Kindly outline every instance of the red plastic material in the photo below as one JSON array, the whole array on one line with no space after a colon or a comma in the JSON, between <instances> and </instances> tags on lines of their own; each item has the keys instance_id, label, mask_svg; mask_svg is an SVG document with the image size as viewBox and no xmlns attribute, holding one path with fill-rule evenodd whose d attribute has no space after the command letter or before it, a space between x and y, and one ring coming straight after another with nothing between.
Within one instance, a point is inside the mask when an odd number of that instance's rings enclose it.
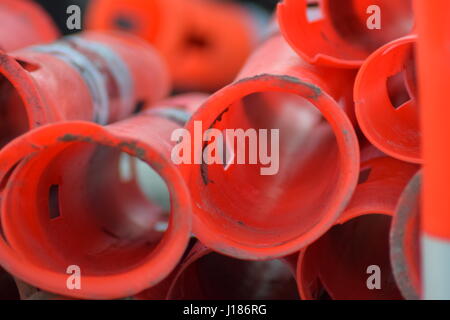
<instances>
[{"instance_id":1,"label":"red plastic material","mask_svg":"<svg viewBox=\"0 0 450 320\"><path fill-rule=\"evenodd\" d=\"M297 53L310 63L328 66L350 68L358 68L372 52L386 43L402 36L409 34L413 28L412 0L342 0L338 1L332 0L283 0L278 6L278 17L280 28L284 36ZM374 5L380 8L381 29L368 29L367 22L373 13L368 13L368 8Z\"/></svg>"},{"instance_id":2,"label":"red plastic material","mask_svg":"<svg viewBox=\"0 0 450 320\"><path fill-rule=\"evenodd\" d=\"M352 83L343 81L349 74L340 70L318 69L301 61L280 36L274 36L253 55L235 82L219 91L208 99L187 125L193 139L195 139L194 124L200 120L204 131L209 128L224 129L280 129L280 169L277 174L264 176L259 172L263 165L231 165L225 170L223 164L200 164L184 165L193 200L197 204L194 208L194 233L205 245L220 253L241 259L271 259L292 254L317 239L333 225L348 203L356 185L359 168L359 150L356 136L348 116L332 96L339 98ZM201 151L195 140L192 144L194 153Z\"/></svg>"},{"instance_id":3,"label":"red plastic material","mask_svg":"<svg viewBox=\"0 0 450 320\"><path fill-rule=\"evenodd\" d=\"M421 148L421 134L419 123L419 111L417 99L415 59L415 46L418 36L412 35L394 41L387 44L375 52L368 58L359 71L355 84L354 97L356 114L358 122L365 135L374 145L387 154L401 160L416 163L422 163Z\"/></svg>"},{"instance_id":4,"label":"red plastic material","mask_svg":"<svg viewBox=\"0 0 450 320\"><path fill-rule=\"evenodd\" d=\"M420 226L421 227L420 217L422 174L421 171L411 180L400 199L393 221L390 238L390 243L392 270L399 288L406 299L413 300L417 300L422 297L421 282Z\"/></svg>"},{"instance_id":5,"label":"red plastic material","mask_svg":"<svg viewBox=\"0 0 450 320\"><path fill-rule=\"evenodd\" d=\"M79 36L70 36L51 44L32 47L6 54L0 52L0 87L2 106L2 121L0 129L0 146L30 129L47 123L65 120L80 120L93 121L104 124L120 120L164 97L170 89L168 72L163 61L155 50L138 38L124 33L84 33Z\"/></svg>"},{"instance_id":6,"label":"red plastic material","mask_svg":"<svg viewBox=\"0 0 450 320\"><path fill-rule=\"evenodd\" d=\"M56 40L59 36L59 32L50 17L34 1L24 0L0 0L0 50L10 51L36 44L40 44Z\"/></svg>"},{"instance_id":7,"label":"red plastic material","mask_svg":"<svg viewBox=\"0 0 450 320\"><path fill-rule=\"evenodd\" d=\"M105 127L90 122L66 122L52 124L35 129L14 140L0 151L0 177L2 194L1 223L5 240L0 241L0 264L15 276L46 291L69 297L92 299L109 299L129 297L159 283L173 270L181 258L188 243L191 232L191 202L188 190L180 173L171 160L171 151L174 145L170 140L172 132L182 125L180 120L156 108L134 117ZM145 162L159 174L167 185L170 195L170 215L145 197L134 178L124 179L119 172L119 161L121 153L126 153ZM69 275L65 272L70 265L80 266L81 276L81 290L70 290L66 285ZM169 225L165 231L158 226L166 221Z\"/></svg>"},{"instance_id":8,"label":"red plastic material","mask_svg":"<svg viewBox=\"0 0 450 320\"><path fill-rule=\"evenodd\" d=\"M141 37L154 45L168 61L174 81L176 87L186 90L215 90L232 81L259 40L260 36L256 17L244 7L228 2L212 0L97 0L91 2L88 8L86 22L88 29L101 30L119 30L131 32Z\"/></svg>"},{"instance_id":9,"label":"red plastic material","mask_svg":"<svg viewBox=\"0 0 450 320\"><path fill-rule=\"evenodd\" d=\"M392 219L400 196L410 179L419 168L415 165L406 163L387 157L377 157L368 160L361 165L361 169L359 183L351 202L335 226L316 242L301 252L298 264L297 277L301 299L359 299L363 300L382 299L398 299L402 298L392 275L389 250L389 235ZM367 268L372 265L379 266L381 271L381 290L369 290L366 284L368 279L372 273L367 274Z\"/></svg>"},{"instance_id":10,"label":"red plastic material","mask_svg":"<svg viewBox=\"0 0 450 320\"><path fill-rule=\"evenodd\" d=\"M295 274L288 261L283 259L270 261L244 261L231 258L215 253L199 242L197 243L179 267L168 292L167 299L178 300L238 300L242 299L249 300L293 300L298 299Z\"/></svg>"},{"instance_id":11,"label":"red plastic material","mask_svg":"<svg viewBox=\"0 0 450 320\"><path fill-rule=\"evenodd\" d=\"M448 105L448 95L450 91L450 83L447 78L450 73L450 66L448 62L450 42L449 37L449 18L450 2L444 0L432 1L415 1L418 23L417 32L419 36L418 47L418 73L421 103L424 107L421 116L421 125L423 129L423 149L424 165L423 187L425 191L423 195L422 230L427 236L446 242L450 241L450 199L449 192L450 170L450 150L449 146L450 128L448 122L450 118L450 109Z\"/></svg>"}]
</instances>

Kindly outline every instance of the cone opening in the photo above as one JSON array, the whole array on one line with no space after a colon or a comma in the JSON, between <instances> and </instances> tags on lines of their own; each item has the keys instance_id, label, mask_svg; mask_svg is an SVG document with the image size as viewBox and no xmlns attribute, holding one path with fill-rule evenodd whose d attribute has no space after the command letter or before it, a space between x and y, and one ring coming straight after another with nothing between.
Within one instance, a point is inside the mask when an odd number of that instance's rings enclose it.
<instances>
[{"instance_id":1,"label":"cone opening","mask_svg":"<svg viewBox=\"0 0 450 320\"><path fill-rule=\"evenodd\" d=\"M29 130L29 120L25 104L16 88L14 86L6 77L0 74L0 148L7 144L8 142L21 135Z\"/></svg>"},{"instance_id":2,"label":"cone opening","mask_svg":"<svg viewBox=\"0 0 450 320\"><path fill-rule=\"evenodd\" d=\"M260 261L245 261L231 258L215 253L210 253L197 260L192 263L176 278L169 295L168 299L199 300L294 300L299 298L295 279L293 275L286 264L282 260Z\"/></svg>"},{"instance_id":3,"label":"cone opening","mask_svg":"<svg viewBox=\"0 0 450 320\"><path fill-rule=\"evenodd\" d=\"M303 262L303 269L308 270L304 265L314 266L314 276L320 280L322 289L333 299L341 300L354 299L358 300L397 299L403 299L395 282L391 268L389 242L389 236L392 220L391 216L380 214L369 214L352 219L344 224L335 226L306 251L314 250ZM342 280L347 284L342 287ZM308 282L307 278L302 280Z\"/></svg>"},{"instance_id":4,"label":"cone opening","mask_svg":"<svg viewBox=\"0 0 450 320\"><path fill-rule=\"evenodd\" d=\"M385 0L368 0L364 1L346 0L341 1L325 0L326 12L334 29L343 40L368 53L372 52L386 43L406 35L412 31L414 25L411 0L399 0L395 1Z\"/></svg>"},{"instance_id":5,"label":"cone opening","mask_svg":"<svg viewBox=\"0 0 450 320\"><path fill-rule=\"evenodd\" d=\"M202 197L202 208L214 213L205 216L215 226L222 226L218 232L225 232L241 243L257 247L279 244L292 240L309 231L325 217L330 207L334 205L336 188L340 181L340 151L335 134L329 122L325 121L321 113L312 103L299 95L287 92L264 91L251 93L235 100L214 122L212 128L224 132L229 129L255 130L253 135L249 133L246 140L226 139L224 150L231 149L235 155L226 159L223 164L202 164L201 169L202 179L206 185ZM251 164L252 145L255 151L268 150L273 162L269 165L258 162ZM240 155L246 155L244 164L237 164ZM271 175L262 175L263 169L271 168ZM270 134L278 130L278 139ZM267 149L260 147L263 142L267 142ZM265 135L261 135L261 130L267 130Z\"/></svg>"},{"instance_id":6,"label":"cone opening","mask_svg":"<svg viewBox=\"0 0 450 320\"><path fill-rule=\"evenodd\" d=\"M355 87L356 112L359 124L370 141L384 152L396 158L406 161L415 163L420 162L420 133L419 114L417 99L418 97L416 79L415 56L414 51L415 47L413 38L404 38L389 44L382 48L369 58L363 66L358 76Z\"/></svg>"},{"instance_id":7,"label":"cone opening","mask_svg":"<svg viewBox=\"0 0 450 320\"><path fill-rule=\"evenodd\" d=\"M60 273L66 273L66 268L71 265L79 266L84 276L105 276L127 272L148 261L165 234L169 221L169 211L147 197L137 177L142 170L143 162L136 165L141 167L135 171L131 179L123 180L121 167L126 149L119 147L113 147L94 142L77 141L55 145L41 150L26 162L22 162L14 175L15 184L8 187L8 202L5 208L13 208L20 214L2 218L6 237L13 248L24 254L31 263ZM146 188L159 187L165 181L146 165L144 181L156 177L155 181L150 181ZM29 196L26 201L19 200L24 194ZM136 159L126 154L128 162ZM164 194L169 188L165 185L162 192ZM151 177L145 174L151 172Z\"/></svg>"}]
</instances>

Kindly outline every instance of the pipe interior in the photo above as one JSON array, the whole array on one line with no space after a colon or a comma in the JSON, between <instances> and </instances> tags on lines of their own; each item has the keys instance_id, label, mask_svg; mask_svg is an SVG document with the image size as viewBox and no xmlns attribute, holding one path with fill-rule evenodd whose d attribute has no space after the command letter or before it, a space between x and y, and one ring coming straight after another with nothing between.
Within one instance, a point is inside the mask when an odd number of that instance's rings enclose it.
<instances>
[{"instance_id":1,"label":"pipe interior","mask_svg":"<svg viewBox=\"0 0 450 320\"><path fill-rule=\"evenodd\" d=\"M7 240L19 252L23 253L36 264L61 272L71 265L79 265L84 275L104 275L124 272L139 265L147 260L161 240L168 227L169 219L169 211L164 199L158 203L147 196L137 181L136 176L126 176L123 167L123 150L95 143L83 142L71 142L56 145L50 148L44 149L21 166L9 187L13 207L18 213L4 218L4 227ZM148 185L160 190L155 194L167 192L167 186L161 187L163 181L154 170L147 166L150 176L159 178ZM20 200L23 193L31 196L26 203Z\"/></svg>"},{"instance_id":2,"label":"pipe interior","mask_svg":"<svg viewBox=\"0 0 450 320\"><path fill-rule=\"evenodd\" d=\"M316 266L314 272L317 278L317 288L313 288L313 296L330 297L337 300L359 300L402 299L394 278L391 267L389 248L389 236L392 220L390 216L379 214L372 214L355 218L341 225L335 226L312 246L309 250L316 251L310 254L306 262L310 266ZM374 278L369 278L376 273L368 269L371 265L379 267L380 283L380 289L368 289L368 283L376 285Z\"/></svg>"},{"instance_id":3,"label":"pipe interior","mask_svg":"<svg viewBox=\"0 0 450 320\"><path fill-rule=\"evenodd\" d=\"M233 163L203 165L201 172L203 180L207 182L202 204L210 212L214 212L208 218L216 221L212 225L220 225L229 232L234 232L234 236L244 243L248 243L263 246L269 243L289 241L308 231L321 220L334 200L333 196L340 178L341 167L337 140L331 127L316 107L304 98L294 94L282 92L257 92L238 99L224 111L212 127L223 132L227 129L268 129L267 138L256 132L257 139L248 138L245 143L234 143L234 153L236 157ZM266 140L269 152L277 139L270 139L272 129L279 129L279 171L273 170L274 175L261 175L261 168L275 168L276 153L266 153L272 157L272 165L261 164L261 158L257 158L257 164L250 164L250 140L261 142ZM244 164L236 164L239 152L246 155ZM228 140L224 148L232 149L231 144ZM258 152L265 149L256 144Z\"/></svg>"},{"instance_id":4,"label":"pipe interior","mask_svg":"<svg viewBox=\"0 0 450 320\"><path fill-rule=\"evenodd\" d=\"M285 263L280 260L264 261L244 261L231 258L215 253L210 253L190 264L183 272L177 280L168 299L197 300L203 299L210 300L292 300L298 299L298 295L296 283L294 276Z\"/></svg>"},{"instance_id":5,"label":"pipe interior","mask_svg":"<svg viewBox=\"0 0 450 320\"><path fill-rule=\"evenodd\" d=\"M327 13L334 29L344 40L368 52L372 52L384 44L407 34L413 30L414 22L412 19L412 0L368 0L364 1L346 0L339 1L327 0ZM374 4L380 8L380 29L369 29L367 25L369 19L374 13L367 13L367 9Z\"/></svg>"},{"instance_id":6,"label":"pipe interior","mask_svg":"<svg viewBox=\"0 0 450 320\"><path fill-rule=\"evenodd\" d=\"M0 148L2 147L15 138L21 135L29 130L29 120L25 105L18 92L9 80L4 76L0 74Z\"/></svg>"}]
</instances>

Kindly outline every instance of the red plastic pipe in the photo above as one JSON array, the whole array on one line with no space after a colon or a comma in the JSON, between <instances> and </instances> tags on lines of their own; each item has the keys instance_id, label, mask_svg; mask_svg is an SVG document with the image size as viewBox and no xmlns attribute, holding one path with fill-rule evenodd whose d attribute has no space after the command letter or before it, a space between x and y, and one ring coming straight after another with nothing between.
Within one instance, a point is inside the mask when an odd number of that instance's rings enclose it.
<instances>
[{"instance_id":1,"label":"red plastic pipe","mask_svg":"<svg viewBox=\"0 0 450 320\"><path fill-rule=\"evenodd\" d=\"M415 50L417 39L417 35L411 35L396 40L387 44L376 51L367 59L361 68L356 79L354 92L355 108L358 122L365 135L374 145L387 154L401 160L416 163L422 163L421 146L421 133L419 123L419 111L417 99L415 60Z\"/></svg>"},{"instance_id":2,"label":"red plastic pipe","mask_svg":"<svg viewBox=\"0 0 450 320\"><path fill-rule=\"evenodd\" d=\"M417 300L422 297L421 272L420 232L421 225L420 218L422 176L422 172L418 172L409 183L402 195L399 202L393 219L390 240L390 249L392 269L399 288L402 294L406 299L413 300Z\"/></svg>"},{"instance_id":3,"label":"red plastic pipe","mask_svg":"<svg viewBox=\"0 0 450 320\"><path fill-rule=\"evenodd\" d=\"M203 145L197 141L209 127L220 130L233 129L279 129L279 172L273 175L261 175L261 169L266 165L230 165L226 170L222 164L195 163L184 166L193 201L197 204L194 209L194 234L207 246L220 253L238 258L256 260L280 257L292 254L318 238L333 225L348 203L356 185L359 168L359 153L358 142L349 118L333 96L337 99L347 92L351 81L343 81L350 75L345 71L316 68L301 61L280 36L271 37L251 58L235 82L211 96L191 119L186 127L191 133L192 155L202 155ZM243 144L235 152L250 149ZM203 130L195 129L200 122Z\"/></svg>"},{"instance_id":4,"label":"red plastic pipe","mask_svg":"<svg viewBox=\"0 0 450 320\"><path fill-rule=\"evenodd\" d=\"M157 284L170 274L181 258L188 243L191 232L191 203L189 192L179 171L171 160L171 152L175 143L170 140L172 132L181 127L186 119L184 112L178 109L155 108L127 120L103 127L97 124L82 121L55 123L35 129L14 140L0 151L0 176L2 197L1 210L1 223L4 236L0 242L0 264L13 275L43 290L69 297L89 299L113 299L133 296ZM146 198L134 179L122 179L119 170L119 161L121 153L126 153L146 163L159 174L166 184L170 195L170 215ZM82 288L70 290L66 285L69 275L65 272L70 265L80 266ZM167 223L167 227L160 226Z\"/></svg>"},{"instance_id":5,"label":"red plastic pipe","mask_svg":"<svg viewBox=\"0 0 450 320\"><path fill-rule=\"evenodd\" d=\"M32 128L52 122L66 120L80 120L93 121L104 124L120 120L164 97L168 93L170 86L168 73L163 61L154 49L140 39L124 33L99 33L84 33L78 36L70 36L51 44L31 47L10 53L0 52L0 89L2 100L2 122L0 128L0 146Z\"/></svg>"},{"instance_id":6,"label":"red plastic pipe","mask_svg":"<svg viewBox=\"0 0 450 320\"><path fill-rule=\"evenodd\" d=\"M311 63L320 65L349 68L356 68L361 66L370 53L386 43L411 32L413 27L412 0L342 0L338 1L332 0L283 0L278 6L278 19L281 30L286 39L299 55ZM372 6L377 6L380 13L380 29L369 29L368 22L375 13Z\"/></svg>"},{"instance_id":7,"label":"red plastic pipe","mask_svg":"<svg viewBox=\"0 0 450 320\"><path fill-rule=\"evenodd\" d=\"M294 271L287 260L282 259L269 261L248 261L238 260L215 253L199 242L197 242L179 267L168 292L167 299L174 300L286 300L297 300L298 296Z\"/></svg>"},{"instance_id":8,"label":"red plastic pipe","mask_svg":"<svg viewBox=\"0 0 450 320\"><path fill-rule=\"evenodd\" d=\"M417 20L418 46L418 71L420 102L423 107L421 111L421 123L423 130L423 151L424 165L423 188L423 207L421 219L422 241L423 299L450 299L450 237L450 194L449 190L450 172L450 151L449 147L450 128L449 124L450 112L448 105L448 94L450 90L450 84L447 78L450 73L450 66L447 61L450 54L450 2L443 0L435 1L415 1L415 5Z\"/></svg>"},{"instance_id":9,"label":"red plastic pipe","mask_svg":"<svg viewBox=\"0 0 450 320\"><path fill-rule=\"evenodd\" d=\"M259 40L262 32L257 28L261 21L253 12L242 6L228 2L212 0L129 0L97 0L91 2L88 8L86 20L87 28L97 30L120 30L130 32L141 37L154 45L168 61L174 81L176 87L185 90L216 90L232 81Z\"/></svg>"},{"instance_id":10,"label":"red plastic pipe","mask_svg":"<svg viewBox=\"0 0 450 320\"><path fill-rule=\"evenodd\" d=\"M410 179L419 168L415 165L406 163L387 157L377 157L366 160L361 166L359 182L351 202L335 226L316 242L302 251L299 257L297 276L301 298L306 299L335 299L339 300L356 299L360 300L387 299L398 299L402 298L392 275L389 250L389 235L392 219L399 198ZM370 290L367 285L367 279L371 276L367 273L368 267L374 265L379 266L381 273L381 290Z\"/></svg>"},{"instance_id":11,"label":"red plastic pipe","mask_svg":"<svg viewBox=\"0 0 450 320\"><path fill-rule=\"evenodd\" d=\"M36 44L40 44L55 41L59 36L59 32L51 19L42 8L33 1L25 0L0 0L0 49L6 51L10 51Z\"/></svg>"}]
</instances>

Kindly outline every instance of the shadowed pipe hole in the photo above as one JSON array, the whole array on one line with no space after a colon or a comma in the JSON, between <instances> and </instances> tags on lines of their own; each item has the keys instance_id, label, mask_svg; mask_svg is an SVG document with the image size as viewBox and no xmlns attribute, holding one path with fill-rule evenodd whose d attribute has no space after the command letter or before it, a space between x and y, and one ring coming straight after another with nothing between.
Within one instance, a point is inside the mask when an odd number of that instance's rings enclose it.
<instances>
[{"instance_id":1,"label":"shadowed pipe hole","mask_svg":"<svg viewBox=\"0 0 450 320\"><path fill-rule=\"evenodd\" d=\"M144 108L146 105L146 101L142 100L136 102L135 107L133 113L133 114L137 114L141 112Z\"/></svg>"},{"instance_id":2,"label":"shadowed pipe hole","mask_svg":"<svg viewBox=\"0 0 450 320\"><path fill-rule=\"evenodd\" d=\"M135 23L131 18L122 16L118 16L114 21L114 25L120 29L122 30L129 31L134 30L136 27Z\"/></svg>"},{"instance_id":3,"label":"shadowed pipe hole","mask_svg":"<svg viewBox=\"0 0 450 320\"><path fill-rule=\"evenodd\" d=\"M39 70L40 68L40 66L23 60L17 59L16 60L23 68L29 72L33 72Z\"/></svg>"},{"instance_id":4,"label":"shadowed pipe hole","mask_svg":"<svg viewBox=\"0 0 450 320\"><path fill-rule=\"evenodd\" d=\"M392 76L387 79L387 84L388 94L392 105L395 109L399 109L402 106L407 102L411 100L411 97L408 91L405 81L406 80L405 71L402 71Z\"/></svg>"},{"instance_id":5,"label":"shadowed pipe hole","mask_svg":"<svg viewBox=\"0 0 450 320\"><path fill-rule=\"evenodd\" d=\"M60 217L60 213L59 198L59 186L57 185L52 185L49 190L49 207L50 219L54 219Z\"/></svg>"},{"instance_id":6,"label":"shadowed pipe hole","mask_svg":"<svg viewBox=\"0 0 450 320\"><path fill-rule=\"evenodd\" d=\"M177 281L174 288L173 295L168 298L175 299L183 299L232 300L294 300L299 299L296 281L293 275L286 264L282 260L260 261L245 261L231 258L215 253L210 253L191 264L183 273Z\"/></svg>"},{"instance_id":7,"label":"shadowed pipe hole","mask_svg":"<svg viewBox=\"0 0 450 320\"><path fill-rule=\"evenodd\" d=\"M15 88L7 78L0 74L0 148L4 146L13 139L21 135L29 130L29 121L24 102Z\"/></svg>"},{"instance_id":8,"label":"shadowed pipe hole","mask_svg":"<svg viewBox=\"0 0 450 320\"><path fill-rule=\"evenodd\" d=\"M372 170L371 168L367 168L367 169L362 170L359 177L358 184L362 184L366 182L369 178Z\"/></svg>"},{"instance_id":9,"label":"shadowed pipe hole","mask_svg":"<svg viewBox=\"0 0 450 320\"><path fill-rule=\"evenodd\" d=\"M204 49L210 46L210 43L208 39L204 36L199 34L193 33L192 33L188 35L186 39L186 45L191 48Z\"/></svg>"},{"instance_id":10,"label":"shadowed pipe hole","mask_svg":"<svg viewBox=\"0 0 450 320\"><path fill-rule=\"evenodd\" d=\"M11 186L11 192L18 195L29 192L36 192L29 201L35 201L27 212L22 212L13 218L17 221L26 220L24 216L32 216L37 222L40 228L34 228L31 224L22 226L27 229L22 234L32 237L46 236L47 244L41 246L37 243L23 244L32 252L36 252L34 259L47 268L58 271L68 267L63 265L67 260L81 267L85 275L97 275L114 274L127 271L148 261L164 236L167 228L160 227L163 223L167 226L170 213L153 201L149 200L138 184L134 180L124 185L121 181L119 166L121 155L125 153L121 148L105 146L100 144L84 142L68 142L60 152L56 153L54 148L50 147L42 150L26 162L23 175L16 177L21 182ZM27 176L27 172L34 172L32 180ZM42 164L47 160L47 165Z\"/></svg>"}]
</instances>

